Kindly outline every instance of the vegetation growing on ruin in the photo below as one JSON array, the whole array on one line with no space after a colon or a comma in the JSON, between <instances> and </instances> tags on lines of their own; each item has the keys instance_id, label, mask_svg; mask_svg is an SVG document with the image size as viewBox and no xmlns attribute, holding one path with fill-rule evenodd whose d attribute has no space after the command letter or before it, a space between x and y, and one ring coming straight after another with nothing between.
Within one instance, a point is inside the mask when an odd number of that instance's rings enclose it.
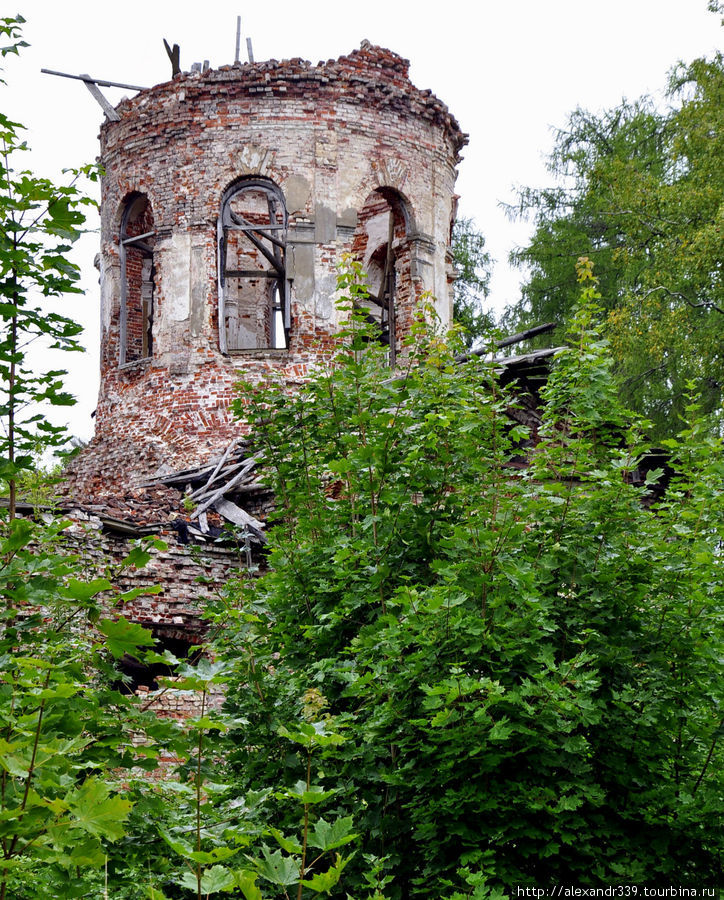
<instances>
[{"instance_id":1,"label":"vegetation growing on ruin","mask_svg":"<svg viewBox=\"0 0 724 900\"><path fill-rule=\"evenodd\" d=\"M330 720L348 737L344 744L324 749L317 769L337 815L352 815L361 850L385 858L389 897L498 896L512 885L648 883L714 884L720 876L722 805L720 754L722 663L721 541L724 536L721 441L709 437L695 398L690 398L681 433L667 444L676 473L664 498L649 504L661 471L651 471L644 485L631 484L648 453L639 422L621 407L605 340L596 331L600 299L588 260L578 267L580 302L549 382L535 451L526 450L528 434L506 414L517 403L514 392L500 387L492 364L454 364L455 347L419 324L404 371L381 381L378 354L363 323L352 320L338 358L292 398L271 386L243 405L266 449L279 506L271 537L270 574L239 588L237 620L226 636L237 674L230 682L229 707L244 723L230 733L236 745L227 762L242 791L258 785L292 785L303 772L303 758L290 752L281 731L312 688L325 700L317 727ZM282 832L298 826L297 815L270 801L268 817ZM344 278L348 298L363 289L350 274ZM515 461L530 451L529 467L521 472Z\"/></svg>"},{"instance_id":2,"label":"vegetation growing on ruin","mask_svg":"<svg viewBox=\"0 0 724 900\"><path fill-rule=\"evenodd\" d=\"M437 334L423 309L397 373L387 371L374 332L353 310L365 288L354 266L339 276L349 318L336 354L294 397L274 384L249 386L237 408L254 423L278 502L266 573L247 572L209 607L210 640L197 666L162 657L179 669L175 686L198 694L201 711L182 726L158 720L120 688L116 661L125 654L154 661L153 637L138 625L106 616L103 595L123 604L112 571L92 575L62 548L63 520L18 517L16 483L32 447L57 444L59 434L23 414L27 401L67 402L59 373L28 372L22 334L42 333L72 350L78 327L63 315L39 313L34 296L50 301L75 286L77 273L65 254L82 223L80 194L12 168L20 127L0 117L5 149L0 199L2 466L9 499L0 529L0 900L41 897L188 900L228 894L253 900L347 896L362 900L502 898L516 885L721 884L724 785L722 781L724 466L721 441L694 382L685 383L676 426L667 432L668 482L661 493L662 469L648 470L647 424L623 408L602 318L616 341L607 298L588 258L578 259L565 343L543 392L540 424L533 435L509 416L520 400L484 359L455 363L464 339ZM148 778L162 752L179 760L175 775L159 784ZM6 53L18 52L20 19L0 19ZM228 694L224 711L209 706L210 691L222 683ZM143 566L152 548L137 547L125 564Z\"/></svg>"}]
</instances>

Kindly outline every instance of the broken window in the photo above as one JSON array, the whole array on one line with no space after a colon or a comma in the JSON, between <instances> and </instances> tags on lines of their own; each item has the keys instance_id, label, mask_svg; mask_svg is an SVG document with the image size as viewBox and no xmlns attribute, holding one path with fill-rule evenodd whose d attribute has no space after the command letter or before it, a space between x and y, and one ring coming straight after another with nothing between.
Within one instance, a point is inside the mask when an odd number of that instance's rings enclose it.
<instances>
[{"instance_id":1,"label":"broken window","mask_svg":"<svg viewBox=\"0 0 724 900\"><path fill-rule=\"evenodd\" d=\"M398 307L401 296L409 294L409 258L405 264L409 251L406 242L406 217L403 201L393 189L380 188L369 196L358 216L358 221L352 244L353 255L361 262L368 279L369 298L365 301L358 301L358 306L365 311L369 320L378 326L380 343L389 347L390 366L394 366L399 334Z\"/></svg>"},{"instance_id":2,"label":"broken window","mask_svg":"<svg viewBox=\"0 0 724 900\"><path fill-rule=\"evenodd\" d=\"M219 299L220 343L222 351L261 349L283 349L288 347L290 320L288 289L285 266L287 215L282 193L278 187L266 179L245 179L234 184L224 195L219 226L219 260L220 282Z\"/></svg>"},{"instance_id":3,"label":"broken window","mask_svg":"<svg viewBox=\"0 0 724 900\"><path fill-rule=\"evenodd\" d=\"M155 271L153 250L155 234L152 209L147 197L136 193L127 203L122 216L120 236L121 282L120 337L120 365L150 357L152 353L152 333Z\"/></svg>"},{"instance_id":4,"label":"broken window","mask_svg":"<svg viewBox=\"0 0 724 900\"><path fill-rule=\"evenodd\" d=\"M116 664L122 678L113 686L125 694L136 694L139 689L153 691L159 690L158 678L175 676L176 666L171 663L158 661L151 663L139 660L126 653ZM198 661L198 653L192 654L192 649L200 643L189 636L177 632L167 633L162 627L152 631L156 642L154 649L157 654L162 655L168 650L177 660L188 662L193 665Z\"/></svg>"}]
</instances>

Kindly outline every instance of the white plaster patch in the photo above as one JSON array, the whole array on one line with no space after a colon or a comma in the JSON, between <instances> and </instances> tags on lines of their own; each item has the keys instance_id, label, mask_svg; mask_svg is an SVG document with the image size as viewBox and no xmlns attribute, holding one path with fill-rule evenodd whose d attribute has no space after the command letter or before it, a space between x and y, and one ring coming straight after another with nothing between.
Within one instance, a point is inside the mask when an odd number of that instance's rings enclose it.
<instances>
[{"instance_id":1,"label":"white plaster patch","mask_svg":"<svg viewBox=\"0 0 724 900\"><path fill-rule=\"evenodd\" d=\"M191 287L190 282L190 267L191 237L189 233L181 232L174 232L168 241L163 242L161 253L164 276L163 295L163 308L160 313L164 325L169 325L187 320L189 316Z\"/></svg>"},{"instance_id":2,"label":"white plaster patch","mask_svg":"<svg viewBox=\"0 0 724 900\"><path fill-rule=\"evenodd\" d=\"M103 332L107 332L111 326L113 302L114 294L118 294L119 284L119 266L106 266L104 254L100 254L100 298L101 328Z\"/></svg>"},{"instance_id":3,"label":"white plaster patch","mask_svg":"<svg viewBox=\"0 0 724 900\"><path fill-rule=\"evenodd\" d=\"M255 174L267 174L269 166L273 160L274 156L273 152L266 148L251 144L246 144L238 155L238 164L242 173L246 175Z\"/></svg>"},{"instance_id":4,"label":"white plaster patch","mask_svg":"<svg viewBox=\"0 0 724 900\"><path fill-rule=\"evenodd\" d=\"M283 185L287 207L287 211L290 215L305 210L308 204L312 192L312 188L308 179L300 175L291 175Z\"/></svg>"},{"instance_id":5,"label":"white plaster patch","mask_svg":"<svg viewBox=\"0 0 724 900\"><path fill-rule=\"evenodd\" d=\"M368 221L366 228L368 237L367 246L364 263L366 269L370 258L379 247L387 244L389 233L389 224L390 212L386 211L377 215Z\"/></svg>"},{"instance_id":6,"label":"white plaster patch","mask_svg":"<svg viewBox=\"0 0 724 900\"><path fill-rule=\"evenodd\" d=\"M355 159L342 169L338 169L337 178L338 205L340 210L352 208L356 209L361 208L370 192L370 166L366 159ZM362 177L359 176L362 171Z\"/></svg>"},{"instance_id":7,"label":"white plaster patch","mask_svg":"<svg viewBox=\"0 0 724 900\"><path fill-rule=\"evenodd\" d=\"M333 274L327 274L318 279L318 286L315 290L314 295L314 302L315 314L317 318L323 321L329 321L332 317L335 311L334 298L336 287L336 276Z\"/></svg>"}]
</instances>

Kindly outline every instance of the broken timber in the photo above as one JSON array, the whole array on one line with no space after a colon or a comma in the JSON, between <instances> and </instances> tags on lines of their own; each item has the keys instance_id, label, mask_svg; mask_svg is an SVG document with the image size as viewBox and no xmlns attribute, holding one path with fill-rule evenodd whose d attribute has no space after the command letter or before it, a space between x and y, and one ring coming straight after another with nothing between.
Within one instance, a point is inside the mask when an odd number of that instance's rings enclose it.
<instances>
[{"instance_id":1,"label":"broken timber","mask_svg":"<svg viewBox=\"0 0 724 900\"><path fill-rule=\"evenodd\" d=\"M540 335L548 333L554 330L557 326L556 321L542 324L499 340L494 343L495 349L501 349L533 338ZM454 360L459 363L465 362L476 356L486 356L490 351L490 346L484 346L459 355Z\"/></svg>"},{"instance_id":2,"label":"broken timber","mask_svg":"<svg viewBox=\"0 0 724 900\"><path fill-rule=\"evenodd\" d=\"M173 77L180 73L180 48L178 44L174 44L172 48L164 37L163 41L167 54L172 65L172 77Z\"/></svg>"},{"instance_id":3,"label":"broken timber","mask_svg":"<svg viewBox=\"0 0 724 900\"><path fill-rule=\"evenodd\" d=\"M231 523L243 527L249 537L260 544L265 544L264 523L241 507L241 495L268 492L269 488L260 481L257 467L264 459L261 451L246 456L248 441L237 437L229 445L221 456L208 465L175 473L146 482L144 486L167 485L185 493L187 500L193 502L195 507L189 516L189 528L192 533L197 533L193 523L197 522L201 535L207 535L210 531L206 513L211 509Z\"/></svg>"},{"instance_id":4,"label":"broken timber","mask_svg":"<svg viewBox=\"0 0 724 900\"><path fill-rule=\"evenodd\" d=\"M107 99L100 90L98 86L111 87L116 87L130 90L141 91L146 89L140 86L110 81L94 78L87 74L75 75L45 68L41 68L41 73L83 81L90 93L99 104L110 121L120 121L120 117L113 106Z\"/></svg>"},{"instance_id":5,"label":"broken timber","mask_svg":"<svg viewBox=\"0 0 724 900\"><path fill-rule=\"evenodd\" d=\"M120 117L113 106L102 93L95 82L88 76L81 76L88 90L104 111L107 118L111 121L120 121Z\"/></svg>"}]
</instances>

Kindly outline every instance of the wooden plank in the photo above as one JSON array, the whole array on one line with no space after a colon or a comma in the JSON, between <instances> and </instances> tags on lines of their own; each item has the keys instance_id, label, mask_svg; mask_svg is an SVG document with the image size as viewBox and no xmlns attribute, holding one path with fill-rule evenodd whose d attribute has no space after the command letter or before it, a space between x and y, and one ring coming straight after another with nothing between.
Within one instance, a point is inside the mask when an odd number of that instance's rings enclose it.
<instances>
[{"instance_id":1,"label":"wooden plank","mask_svg":"<svg viewBox=\"0 0 724 900\"><path fill-rule=\"evenodd\" d=\"M88 74L74 75L41 67L41 73L53 75L77 80L81 80L85 82L89 80L95 84L103 87L116 87L129 90L140 91L146 90L147 88L140 86L104 80L96 78L91 78Z\"/></svg>"},{"instance_id":2,"label":"wooden plank","mask_svg":"<svg viewBox=\"0 0 724 900\"><path fill-rule=\"evenodd\" d=\"M234 493L253 493L259 491L270 491L271 489L269 486L261 482L255 481L251 481L251 482L239 484L234 489Z\"/></svg>"},{"instance_id":3,"label":"wooden plank","mask_svg":"<svg viewBox=\"0 0 724 900\"><path fill-rule=\"evenodd\" d=\"M388 241L385 268L385 275L386 283L383 288L383 298L387 293L389 345L389 360L390 368L394 370L396 363L396 315L394 289L393 288L395 276L393 248L394 236L394 211L390 208L388 226Z\"/></svg>"},{"instance_id":4,"label":"wooden plank","mask_svg":"<svg viewBox=\"0 0 724 900\"><path fill-rule=\"evenodd\" d=\"M148 232L135 236L130 237L123 240L122 243L125 246L144 239L155 235L157 231L153 230Z\"/></svg>"},{"instance_id":5,"label":"wooden plank","mask_svg":"<svg viewBox=\"0 0 724 900\"><path fill-rule=\"evenodd\" d=\"M103 109L106 116L110 121L120 121L120 116L116 111L112 105L102 93L92 78L88 75L82 75L81 77L90 93Z\"/></svg>"},{"instance_id":6,"label":"wooden plank","mask_svg":"<svg viewBox=\"0 0 724 900\"><path fill-rule=\"evenodd\" d=\"M498 349L513 345L551 331L555 329L558 323L554 322L549 322L526 330L507 337L495 342L494 347ZM456 356L455 362L460 363L467 361L475 356L480 356L487 355L491 350L490 346L475 349L467 353Z\"/></svg>"},{"instance_id":7,"label":"wooden plank","mask_svg":"<svg viewBox=\"0 0 724 900\"><path fill-rule=\"evenodd\" d=\"M287 226L276 224L266 224L262 226L248 225L227 225L227 227L231 228L235 231L254 231L260 233L267 238L266 231L284 231ZM237 214L232 214L238 218Z\"/></svg>"},{"instance_id":8,"label":"wooden plank","mask_svg":"<svg viewBox=\"0 0 724 900\"><path fill-rule=\"evenodd\" d=\"M198 483L203 479L208 479L208 476L212 470L212 466L207 468L189 473L186 473L184 477L180 475L172 476L167 476L163 483L170 485L185 485L187 496L191 499L197 499L197 495L202 494L206 489L205 485L198 488Z\"/></svg>"},{"instance_id":9,"label":"wooden plank","mask_svg":"<svg viewBox=\"0 0 724 900\"><path fill-rule=\"evenodd\" d=\"M201 491L206 490L216 477L228 458L232 450L238 444L238 437L231 442L224 453L219 460L215 468L209 477Z\"/></svg>"},{"instance_id":10,"label":"wooden plank","mask_svg":"<svg viewBox=\"0 0 724 900\"><path fill-rule=\"evenodd\" d=\"M250 530L262 543L266 543L266 538L263 532L264 527L263 523L251 516L238 506L232 502L224 499L220 499L215 502L214 507L218 513L232 523Z\"/></svg>"},{"instance_id":11,"label":"wooden plank","mask_svg":"<svg viewBox=\"0 0 724 900\"><path fill-rule=\"evenodd\" d=\"M139 239L135 239L131 244L132 249L138 249L142 251L142 253L146 255L146 257L151 257L153 254L153 249L150 245ZM124 244L126 243L124 240Z\"/></svg>"},{"instance_id":12,"label":"wooden plank","mask_svg":"<svg viewBox=\"0 0 724 900\"><path fill-rule=\"evenodd\" d=\"M180 48L178 44L174 44L172 49L164 37L163 41L167 54L172 65L172 77L180 73Z\"/></svg>"},{"instance_id":13,"label":"wooden plank","mask_svg":"<svg viewBox=\"0 0 724 900\"><path fill-rule=\"evenodd\" d=\"M284 270L280 265L273 252L269 250L255 234L258 229L253 229L244 231L245 236L267 260L273 266L278 270L280 276L284 276ZM242 216L229 210L229 215L234 225L244 227L252 224Z\"/></svg>"},{"instance_id":14,"label":"wooden plank","mask_svg":"<svg viewBox=\"0 0 724 900\"><path fill-rule=\"evenodd\" d=\"M243 467L232 479L228 479L219 487L212 487L209 489L203 488L193 493L189 498L202 505L207 498L214 498L228 491L231 484L235 488L246 477L254 477L250 474L255 464L251 463Z\"/></svg>"},{"instance_id":15,"label":"wooden plank","mask_svg":"<svg viewBox=\"0 0 724 900\"><path fill-rule=\"evenodd\" d=\"M368 292L368 294L364 302L368 301L376 305L382 309L387 309L387 304L382 302L377 296L373 294Z\"/></svg>"},{"instance_id":16,"label":"wooden plank","mask_svg":"<svg viewBox=\"0 0 724 900\"><path fill-rule=\"evenodd\" d=\"M550 322L542 325L536 326L526 330L507 337L496 342L496 346L500 349L523 341L554 330L557 325L557 322Z\"/></svg>"},{"instance_id":17,"label":"wooden plank","mask_svg":"<svg viewBox=\"0 0 724 900\"><path fill-rule=\"evenodd\" d=\"M231 491L233 487L241 481L250 469L261 459L263 454L259 452L245 462L244 466L240 472L226 484L213 493L209 498L199 505L191 517L193 519L198 518L199 515L211 506L226 493Z\"/></svg>"},{"instance_id":18,"label":"wooden plank","mask_svg":"<svg viewBox=\"0 0 724 900\"><path fill-rule=\"evenodd\" d=\"M267 226L263 229L259 227L245 226L227 226L230 230L244 233L248 235L252 233L268 240L277 247L283 250L286 246L285 242L280 240L271 234L267 234L267 229L275 229L280 231L284 230L283 226Z\"/></svg>"},{"instance_id":19,"label":"wooden plank","mask_svg":"<svg viewBox=\"0 0 724 900\"><path fill-rule=\"evenodd\" d=\"M149 481L143 482L141 486L146 487L152 486L160 484L167 485L188 484L199 480L210 472L213 467L209 466L202 469L187 470L160 477Z\"/></svg>"},{"instance_id":20,"label":"wooden plank","mask_svg":"<svg viewBox=\"0 0 724 900\"><path fill-rule=\"evenodd\" d=\"M142 483L144 487L162 484L168 485L181 484L187 485L199 481L204 478L213 470L216 460L210 464L202 467L175 472L168 475L159 477Z\"/></svg>"},{"instance_id":21,"label":"wooden plank","mask_svg":"<svg viewBox=\"0 0 724 900\"><path fill-rule=\"evenodd\" d=\"M566 348L558 347L541 349L517 356L513 357L495 357L492 361L496 366L505 367L510 367L531 365L542 360L548 359Z\"/></svg>"}]
</instances>

